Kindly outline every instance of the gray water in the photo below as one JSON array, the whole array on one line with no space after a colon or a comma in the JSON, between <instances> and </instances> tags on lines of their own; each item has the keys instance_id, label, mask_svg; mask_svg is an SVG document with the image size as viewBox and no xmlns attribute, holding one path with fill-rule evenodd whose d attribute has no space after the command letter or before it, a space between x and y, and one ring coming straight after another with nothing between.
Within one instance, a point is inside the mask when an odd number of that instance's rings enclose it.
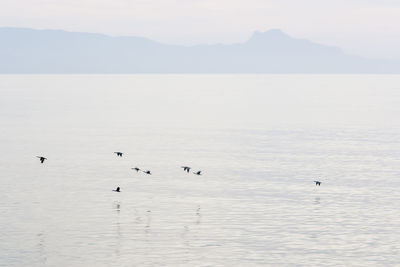
<instances>
[{"instance_id":1,"label":"gray water","mask_svg":"<svg viewBox=\"0 0 400 267\"><path fill-rule=\"evenodd\" d=\"M312 266L400 266L400 168L400 76L314 75L54 75L2 75L0 79L0 266ZM201 176L183 172L183 164L204 172ZM130 168L137 167L151 170L153 174L137 173ZM48 157L44 164L39 164L38 155ZM312 182L317 179L323 182L319 188ZM125 152L121 159L113 151ZM121 193L112 192L117 186L121 187Z\"/></svg>"}]
</instances>

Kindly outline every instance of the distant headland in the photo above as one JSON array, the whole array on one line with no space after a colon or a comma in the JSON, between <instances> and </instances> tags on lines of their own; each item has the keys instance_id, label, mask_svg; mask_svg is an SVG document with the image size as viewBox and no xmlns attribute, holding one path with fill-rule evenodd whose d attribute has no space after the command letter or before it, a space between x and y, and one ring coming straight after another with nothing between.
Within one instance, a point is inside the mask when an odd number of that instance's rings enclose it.
<instances>
[{"instance_id":1,"label":"distant headland","mask_svg":"<svg viewBox=\"0 0 400 267\"><path fill-rule=\"evenodd\" d=\"M113 37L100 34L73 32L58 30L37 30L25 28L16 28L2 27L0 31L0 73L7 74L88 74L97 73L101 74L158 73L344 73L400 73L400 61L369 59L346 54L340 48L319 44L303 39L293 38L279 30L275 29L264 32L255 32L249 40L243 43L187 46L163 44L146 38L138 37Z\"/></svg>"}]
</instances>

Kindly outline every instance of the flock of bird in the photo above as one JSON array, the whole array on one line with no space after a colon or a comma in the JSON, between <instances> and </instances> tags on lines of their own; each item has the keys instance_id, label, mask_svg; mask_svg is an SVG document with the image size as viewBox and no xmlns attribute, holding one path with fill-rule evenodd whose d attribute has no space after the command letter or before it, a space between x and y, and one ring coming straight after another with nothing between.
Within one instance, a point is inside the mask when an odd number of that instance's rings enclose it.
<instances>
[{"instance_id":1,"label":"flock of bird","mask_svg":"<svg viewBox=\"0 0 400 267\"><path fill-rule=\"evenodd\" d=\"M151 175L151 171L149 170L141 170L140 168L136 167L130 169L137 171L135 172L137 172L141 171L149 175ZM192 167L186 166L182 166L181 168L188 173L190 172L191 168ZM47 161L47 158L42 156L37 156L42 164L43 164L46 159ZM123 155L123 153L121 152L114 152L118 157L122 157ZM321 185L321 181L314 180L316 181L314 181L317 187ZM198 172L192 172L196 175L201 175L201 171L196 171ZM121 192L119 187L112 191L119 192Z\"/></svg>"},{"instance_id":2,"label":"flock of bird","mask_svg":"<svg viewBox=\"0 0 400 267\"><path fill-rule=\"evenodd\" d=\"M141 171L149 175L151 175L151 171L149 170L144 171L137 167L133 167L135 168L131 168L131 169L136 171L137 172ZM181 168L188 173L190 172L191 168L192 167L186 166L182 166ZM47 158L42 156L37 156L42 164L43 164L46 159L47 161ZM114 152L117 156L122 157L123 153L121 152ZM321 182L319 181L314 181L317 187L321 185ZM198 172L192 172L196 175L201 175L201 171L196 171ZM119 192L120 192L120 187L118 187L112 191Z\"/></svg>"},{"instance_id":3,"label":"flock of bird","mask_svg":"<svg viewBox=\"0 0 400 267\"><path fill-rule=\"evenodd\" d=\"M140 168L136 167L132 168L131 169L136 171L137 172L141 171L149 175L151 175L151 171L149 170L141 170ZM186 166L182 166L181 168L188 173L190 172L191 168L191 167ZM46 159L47 161L47 158L42 156L37 156L42 164L43 164ZM123 152L115 152L113 153L117 155L117 157L121 157L123 156ZM118 187L115 189L111 191L117 192L121 192L120 189L120 187ZM201 171L197 171L192 173L196 175L201 175Z\"/></svg>"}]
</instances>

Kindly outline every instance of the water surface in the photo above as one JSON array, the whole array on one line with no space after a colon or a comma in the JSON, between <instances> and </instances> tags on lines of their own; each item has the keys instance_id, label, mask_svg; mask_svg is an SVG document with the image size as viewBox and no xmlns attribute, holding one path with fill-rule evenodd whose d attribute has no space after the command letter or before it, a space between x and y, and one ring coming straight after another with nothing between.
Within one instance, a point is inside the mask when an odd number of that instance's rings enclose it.
<instances>
[{"instance_id":1,"label":"water surface","mask_svg":"<svg viewBox=\"0 0 400 267\"><path fill-rule=\"evenodd\" d=\"M293 266L394 266L399 264L400 234L400 193L400 138L400 76L380 75L143 75L1 75L0 80L0 142L2 150L0 157L0 266ZM204 172L201 176L183 172L183 164ZM152 171L152 176L130 170L135 166ZM39 154L49 159L42 165L37 158ZM113 151L124 151L124 157L117 158ZM319 188L312 183L316 178L323 182ZM117 186L121 187L121 193L112 192Z\"/></svg>"}]
</instances>

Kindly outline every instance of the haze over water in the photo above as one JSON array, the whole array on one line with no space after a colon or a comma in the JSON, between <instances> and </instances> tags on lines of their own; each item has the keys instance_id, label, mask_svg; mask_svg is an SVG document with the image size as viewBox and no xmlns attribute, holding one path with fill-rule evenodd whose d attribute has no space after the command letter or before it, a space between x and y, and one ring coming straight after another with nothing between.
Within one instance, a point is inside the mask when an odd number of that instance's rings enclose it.
<instances>
[{"instance_id":1,"label":"haze over water","mask_svg":"<svg viewBox=\"0 0 400 267\"><path fill-rule=\"evenodd\" d=\"M61 75L0 75L0 140L2 151L0 159L0 266L295 266L394 266L400 263L399 195L400 131L400 76L389 75ZM183 165L205 172L200 176L182 171ZM152 175L134 172L133 167L151 170ZM35 156L44 156L49 159L42 165ZM114 151L124 151L122 159L115 156ZM315 187L314 180L323 181L320 187ZM121 193L112 192L117 186L121 186Z\"/></svg>"}]
</instances>

